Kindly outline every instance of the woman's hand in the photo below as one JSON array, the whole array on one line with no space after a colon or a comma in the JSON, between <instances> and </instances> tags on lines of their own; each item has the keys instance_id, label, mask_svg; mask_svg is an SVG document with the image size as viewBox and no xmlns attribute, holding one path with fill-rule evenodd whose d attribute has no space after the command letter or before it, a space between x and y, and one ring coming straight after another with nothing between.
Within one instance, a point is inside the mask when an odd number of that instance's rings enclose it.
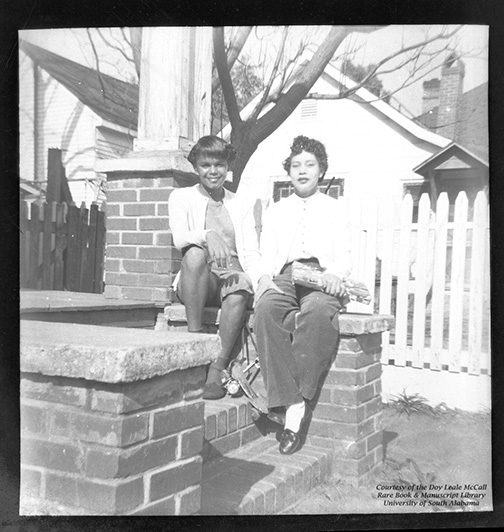
<instances>
[{"instance_id":1,"label":"woman's hand","mask_svg":"<svg viewBox=\"0 0 504 532\"><path fill-rule=\"evenodd\" d=\"M320 284L321 284L322 291L335 297L343 296L346 290L345 289L342 280L337 276L333 274L325 272L322 276Z\"/></svg>"},{"instance_id":2,"label":"woman's hand","mask_svg":"<svg viewBox=\"0 0 504 532\"><path fill-rule=\"evenodd\" d=\"M256 304L265 292L272 289L284 295L284 292L277 286L269 275L264 275L260 278L257 289L255 293L255 302Z\"/></svg>"},{"instance_id":3,"label":"woman's hand","mask_svg":"<svg viewBox=\"0 0 504 532\"><path fill-rule=\"evenodd\" d=\"M217 268L221 268L225 269L228 267L228 263L231 259L231 250L224 240L217 232L211 230L206 233L206 239L209 255L211 259L215 264Z\"/></svg>"}]
</instances>

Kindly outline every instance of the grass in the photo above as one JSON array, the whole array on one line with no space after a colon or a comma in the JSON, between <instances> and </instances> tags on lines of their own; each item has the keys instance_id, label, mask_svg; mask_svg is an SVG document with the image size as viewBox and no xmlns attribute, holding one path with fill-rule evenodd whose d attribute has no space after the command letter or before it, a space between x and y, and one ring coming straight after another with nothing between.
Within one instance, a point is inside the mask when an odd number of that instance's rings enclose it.
<instances>
[{"instance_id":1,"label":"grass","mask_svg":"<svg viewBox=\"0 0 504 532\"><path fill-rule=\"evenodd\" d=\"M382 425L384 430L383 461L373 476L363 486L354 486L335 476L327 483L316 487L302 500L282 513L286 514L362 514L465 511L491 510L491 421L489 412L473 413L449 409L444 404L432 409L421 396L407 396L404 392L383 408ZM385 506L383 500L378 497L379 491L376 486L380 483L411 485L445 485L485 483L489 486L488 492L477 506L465 506L445 508L432 505L420 508ZM471 504L471 497L464 497L460 497ZM422 493L418 493L416 500L422 500Z\"/></svg>"}]
</instances>

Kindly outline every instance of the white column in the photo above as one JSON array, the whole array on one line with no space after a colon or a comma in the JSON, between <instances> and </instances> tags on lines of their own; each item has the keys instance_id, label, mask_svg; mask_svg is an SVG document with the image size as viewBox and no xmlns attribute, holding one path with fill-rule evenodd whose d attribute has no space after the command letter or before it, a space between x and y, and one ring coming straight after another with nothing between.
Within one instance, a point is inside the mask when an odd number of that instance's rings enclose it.
<instances>
[{"instance_id":1,"label":"white column","mask_svg":"<svg viewBox=\"0 0 504 532\"><path fill-rule=\"evenodd\" d=\"M179 27L154 27L143 29L139 105L138 137L135 143L135 151L170 150L177 150L186 143L184 139L191 142L210 132L211 93L212 50L211 28Z\"/></svg>"}]
</instances>

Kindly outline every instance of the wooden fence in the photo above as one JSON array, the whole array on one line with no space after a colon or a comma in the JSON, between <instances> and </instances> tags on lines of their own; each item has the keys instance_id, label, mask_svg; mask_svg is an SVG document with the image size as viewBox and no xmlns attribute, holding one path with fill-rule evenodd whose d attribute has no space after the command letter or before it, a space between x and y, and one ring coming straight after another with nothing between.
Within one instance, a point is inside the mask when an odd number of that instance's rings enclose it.
<instances>
[{"instance_id":1,"label":"wooden fence","mask_svg":"<svg viewBox=\"0 0 504 532\"><path fill-rule=\"evenodd\" d=\"M51 202L47 203L22 201L20 207L20 288L48 290L66 290L80 292L102 293L105 243L105 213L99 210L98 205L94 204L88 210L83 202L80 208L73 204Z\"/></svg>"},{"instance_id":2,"label":"wooden fence","mask_svg":"<svg viewBox=\"0 0 504 532\"><path fill-rule=\"evenodd\" d=\"M354 276L373 288L374 304L369 308L355 304L348 310L360 312L376 311L396 316L395 330L384 335L383 363L418 368L427 368L435 371L464 372L475 375L484 374L490 375L490 282L488 199L483 191L478 194L474 202L469 206L466 194L462 191L451 206L445 192L432 206L428 194L422 195L418 208L418 222L413 223L413 201L411 195L406 195L398 208L391 202L378 205L375 201L349 203L354 217L352 225L354 253L353 262L357 267Z\"/></svg>"}]
</instances>

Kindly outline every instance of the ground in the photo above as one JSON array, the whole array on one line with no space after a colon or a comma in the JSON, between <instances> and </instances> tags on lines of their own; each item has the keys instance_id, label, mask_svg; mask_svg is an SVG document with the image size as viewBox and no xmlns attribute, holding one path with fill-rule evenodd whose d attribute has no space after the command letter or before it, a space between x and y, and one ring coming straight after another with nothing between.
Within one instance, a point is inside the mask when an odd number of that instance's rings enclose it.
<instances>
[{"instance_id":1,"label":"ground","mask_svg":"<svg viewBox=\"0 0 504 532\"><path fill-rule=\"evenodd\" d=\"M399 413L401 405L384 407L383 421L385 448L385 461L374 478L361 487L350 486L337 479L315 488L301 501L283 512L285 514L346 514L414 512L491 510L491 418L489 413L473 414L459 411L440 409L422 413ZM471 497L464 497L465 490L446 490L459 494L457 498L469 503L466 507L443 508L431 506L413 509L409 507L385 507L383 499L378 498L378 483L399 484L417 484L419 483L440 485L443 494L445 486L487 484L488 489L484 498L479 500L479 506L472 506ZM420 492L415 500L422 500Z\"/></svg>"}]
</instances>

